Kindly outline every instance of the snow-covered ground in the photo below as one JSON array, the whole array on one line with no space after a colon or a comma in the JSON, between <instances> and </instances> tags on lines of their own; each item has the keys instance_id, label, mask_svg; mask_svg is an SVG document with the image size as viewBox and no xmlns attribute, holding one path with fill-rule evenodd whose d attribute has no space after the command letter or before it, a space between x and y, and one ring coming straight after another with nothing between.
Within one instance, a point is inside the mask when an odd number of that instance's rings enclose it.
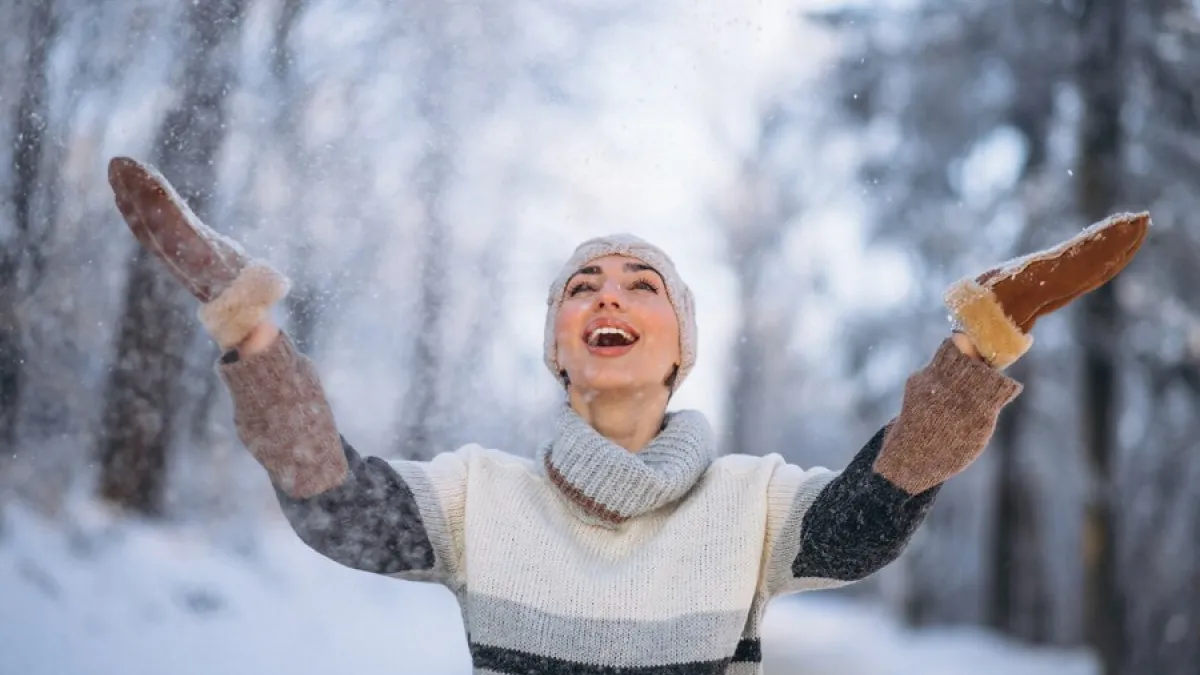
<instances>
[{"instance_id":1,"label":"snow-covered ground","mask_svg":"<svg viewBox=\"0 0 1200 675\"><path fill-rule=\"evenodd\" d=\"M238 545L208 529L175 525L155 526L111 518L94 505L75 506L62 521L47 521L10 502L0 523L0 675L261 675L272 673L327 675L331 673L465 675L470 669L458 611L449 593L437 586L399 582L345 569L311 552L280 522L244 529L255 534ZM976 631L910 631L899 626L878 610L826 595L814 594L778 602L770 609L764 632L767 674L877 675L919 672L925 675L973 674L1088 675L1097 672L1087 654L1029 650Z\"/></svg>"}]
</instances>

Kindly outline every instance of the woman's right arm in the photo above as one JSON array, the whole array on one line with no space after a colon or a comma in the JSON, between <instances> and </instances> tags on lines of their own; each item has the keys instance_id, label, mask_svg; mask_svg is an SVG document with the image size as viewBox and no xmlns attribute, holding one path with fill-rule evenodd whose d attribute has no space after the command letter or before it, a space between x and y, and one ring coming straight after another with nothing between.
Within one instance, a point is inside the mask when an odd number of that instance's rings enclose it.
<instances>
[{"instance_id":1,"label":"woman's right arm","mask_svg":"<svg viewBox=\"0 0 1200 675\"><path fill-rule=\"evenodd\" d=\"M285 516L300 538L316 551L337 562L356 569L417 580L438 581L452 585L460 582L458 561L467 464L458 453L447 453L430 462L388 462L376 457L362 458L338 433L331 410L312 362L297 351L291 340L270 322L263 322L236 348L224 354L218 369L231 394L235 409L235 423L240 439L269 474Z\"/></svg>"},{"instance_id":2,"label":"woman's right arm","mask_svg":"<svg viewBox=\"0 0 1200 675\"><path fill-rule=\"evenodd\" d=\"M200 318L207 332L225 352L217 369L232 394L238 436L268 472L288 520L304 542L335 561L362 570L461 586L461 538L466 484L466 450L442 455L430 462L386 462L377 458L363 459L341 439L313 364L266 318L271 307L286 295L289 281L266 261L253 259L239 244L208 227L155 168L128 157L114 157L109 164L109 181L119 211L142 248L201 303Z\"/></svg>"}]
</instances>

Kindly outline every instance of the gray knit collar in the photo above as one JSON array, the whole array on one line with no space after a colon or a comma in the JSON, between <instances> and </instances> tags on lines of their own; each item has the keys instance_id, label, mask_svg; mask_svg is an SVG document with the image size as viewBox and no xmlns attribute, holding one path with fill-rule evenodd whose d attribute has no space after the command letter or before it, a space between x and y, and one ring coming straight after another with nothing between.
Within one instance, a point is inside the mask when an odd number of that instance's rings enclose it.
<instances>
[{"instance_id":1,"label":"gray knit collar","mask_svg":"<svg viewBox=\"0 0 1200 675\"><path fill-rule=\"evenodd\" d=\"M716 455L711 429L704 415L696 411L682 411L667 414L664 428L647 446L637 453L630 452L602 436L569 406L564 406L557 419L557 436L539 450L539 460L551 482L570 505L574 513L591 524L613 528L630 519L676 501L688 492L712 462Z\"/></svg>"}]
</instances>

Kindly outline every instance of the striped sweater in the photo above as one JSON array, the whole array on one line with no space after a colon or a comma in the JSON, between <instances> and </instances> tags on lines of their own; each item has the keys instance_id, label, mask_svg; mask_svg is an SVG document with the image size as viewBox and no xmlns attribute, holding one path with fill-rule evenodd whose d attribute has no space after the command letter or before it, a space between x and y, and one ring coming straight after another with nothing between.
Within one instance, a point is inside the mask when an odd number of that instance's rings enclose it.
<instances>
[{"instance_id":1,"label":"striped sweater","mask_svg":"<svg viewBox=\"0 0 1200 675\"><path fill-rule=\"evenodd\" d=\"M709 427L699 412L671 413L655 440L639 453L629 453L600 436L569 408L560 413L554 438L529 458L472 445L425 462L366 459L340 437L313 365L283 336L268 350L243 359L231 351L218 368L232 394L239 437L269 472L284 513L303 542L342 565L397 578L445 584L461 605L475 672L481 675L734 675L760 672L759 625L768 601L781 594L836 586L864 578L896 558L929 509L943 480L964 468L983 450L1002 407L1021 390L1018 384L943 342L930 364L910 377L900 415L873 436L844 470L802 469L777 456L717 455Z\"/></svg>"}]
</instances>

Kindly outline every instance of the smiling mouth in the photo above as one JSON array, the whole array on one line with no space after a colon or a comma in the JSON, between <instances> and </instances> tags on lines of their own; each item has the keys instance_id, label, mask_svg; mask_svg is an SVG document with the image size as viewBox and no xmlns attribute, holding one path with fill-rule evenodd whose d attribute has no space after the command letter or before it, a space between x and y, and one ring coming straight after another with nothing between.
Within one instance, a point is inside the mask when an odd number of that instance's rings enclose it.
<instances>
[{"instance_id":1,"label":"smiling mouth","mask_svg":"<svg viewBox=\"0 0 1200 675\"><path fill-rule=\"evenodd\" d=\"M623 322L613 321L602 321L591 325L582 337L590 349L595 350L615 351L632 346L641 338L634 329Z\"/></svg>"}]
</instances>

